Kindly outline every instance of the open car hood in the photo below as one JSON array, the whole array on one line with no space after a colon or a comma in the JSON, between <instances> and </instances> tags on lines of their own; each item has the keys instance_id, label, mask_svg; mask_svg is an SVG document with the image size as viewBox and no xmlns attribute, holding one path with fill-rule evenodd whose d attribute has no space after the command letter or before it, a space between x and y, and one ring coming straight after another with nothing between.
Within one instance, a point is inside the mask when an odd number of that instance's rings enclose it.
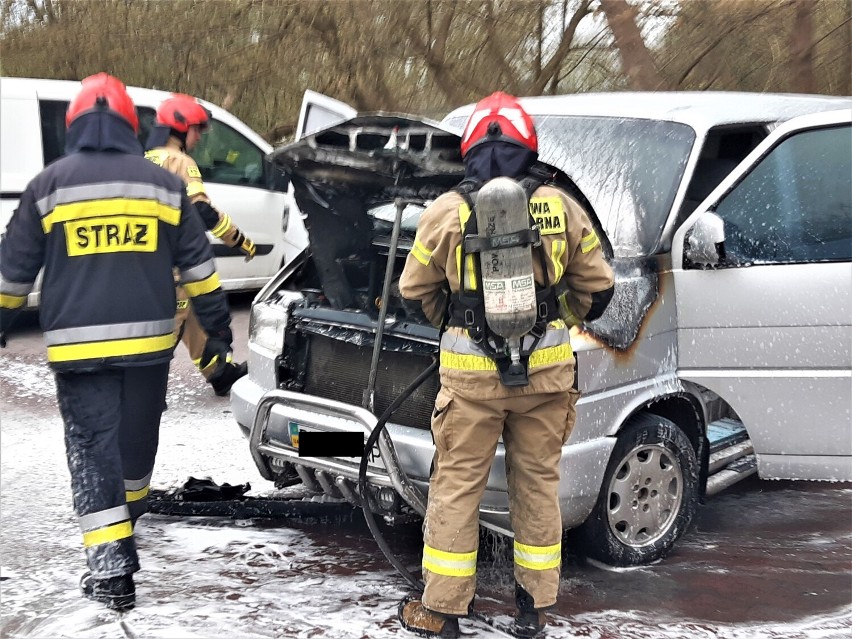
<instances>
[{"instance_id":1,"label":"open car hood","mask_svg":"<svg viewBox=\"0 0 852 639\"><path fill-rule=\"evenodd\" d=\"M270 154L270 159L286 173L292 181L296 202L304 217L309 236L310 272L294 285L299 288L319 287L332 307L339 310L357 310L372 314L376 312L375 297L378 292L371 270L384 269L376 260L389 258L393 215L376 215L377 207L392 208L395 201L415 209L424 206L459 183L464 177L459 135L435 122L399 114L375 113L357 115L278 148ZM634 259L628 264L613 264L617 273L616 298L605 315L585 328L615 348L627 348L635 338L644 315L657 293L656 274L646 264L638 269ZM578 199L587 211L608 255L613 255L608 240L587 199L565 173L551 166L557 184ZM419 211L413 210L410 218L403 212L403 225L393 259L403 260L412 246Z\"/></svg>"},{"instance_id":2,"label":"open car hood","mask_svg":"<svg viewBox=\"0 0 852 639\"><path fill-rule=\"evenodd\" d=\"M371 200L388 199L407 193L416 196L421 190L426 197L434 197L458 183L465 175L460 153L460 137L437 123L399 114L376 113L358 115L277 149L270 154L272 161L282 167L295 183L308 183L321 191L324 185L334 190L348 190L369 196Z\"/></svg>"},{"instance_id":3,"label":"open car hood","mask_svg":"<svg viewBox=\"0 0 852 639\"><path fill-rule=\"evenodd\" d=\"M358 115L306 136L273 152L269 159L287 173L293 185L296 202L304 217L309 237L309 266L298 284L319 287L333 308L375 312L376 270L383 271L382 263L389 254L396 202L407 209L393 261L403 260L413 241L417 220L424 206L460 182L464 175L459 136L436 123L405 115L376 113Z\"/></svg>"}]
</instances>

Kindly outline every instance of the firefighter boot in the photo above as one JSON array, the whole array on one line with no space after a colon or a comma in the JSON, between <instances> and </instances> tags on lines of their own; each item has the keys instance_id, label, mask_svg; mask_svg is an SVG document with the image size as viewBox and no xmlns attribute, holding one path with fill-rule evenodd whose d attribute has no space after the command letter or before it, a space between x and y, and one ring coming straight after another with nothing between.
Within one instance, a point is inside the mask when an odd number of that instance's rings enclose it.
<instances>
[{"instance_id":1,"label":"firefighter boot","mask_svg":"<svg viewBox=\"0 0 852 639\"><path fill-rule=\"evenodd\" d=\"M461 636L457 617L439 613L428 609L419 600L406 597L400 602L398 610L398 617L404 629L424 637L434 637L442 639L457 639Z\"/></svg>"},{"instance_id":2,"label":"firefighter boot","mask_svg":"<svg viewBox=\"0 0 852 639\"><path fill-rule=\"evenodd\" d=\"M132 575L125 575L104 579L94 579L88 570L81 577L80 586L83 596L94 601L102 603L109 609L120 611L132 609L135 604L135 587Z\"/></svg>"},{"instance_id":3,"label":"firefighter boot","mask_svg":"<svg viewBox=\"0 0 852 639\"><path fill-rule=\"evenodd\" d=\"M517 637L526 639L540 636L546 625L547 621L545 612L541 609L535 609L533 597L521 586L516 583L515 600L516 598L517 613L515 617L512 634Z\"/></svg>"},{"instance_id":4,"label":"firefighter boot","mask_svg":"<svg viewBox=\"0 0 852 639\"><path fill-rule=\"evenodd\" d=\"M235 364L228 362L219 369L209 380L209 382L217 396L224 396L228 395L233 384L239 379L247 374L247 363Z\"/></svg>"}]
</instances>

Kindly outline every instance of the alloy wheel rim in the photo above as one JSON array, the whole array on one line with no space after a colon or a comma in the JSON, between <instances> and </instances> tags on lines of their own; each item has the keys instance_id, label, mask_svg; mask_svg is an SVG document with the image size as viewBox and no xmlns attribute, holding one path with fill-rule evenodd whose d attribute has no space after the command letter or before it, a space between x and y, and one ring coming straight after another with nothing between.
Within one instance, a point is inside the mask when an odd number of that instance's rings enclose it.
<instances>
[{"instance_id":1,"label":"alloy wheel rim","mask_svg":"<svg viewBox=\"0 0 852 639\"><path fill-rule=\"evenodd\" d=\"M683 498L684 486L682 470L674 454L662 445L639 445L624 456L608 487L607 504L608 525L613 535L622 543L628 546L638 548L653 544L667 533L677 516Z\"/></svg>"}]
</instances>

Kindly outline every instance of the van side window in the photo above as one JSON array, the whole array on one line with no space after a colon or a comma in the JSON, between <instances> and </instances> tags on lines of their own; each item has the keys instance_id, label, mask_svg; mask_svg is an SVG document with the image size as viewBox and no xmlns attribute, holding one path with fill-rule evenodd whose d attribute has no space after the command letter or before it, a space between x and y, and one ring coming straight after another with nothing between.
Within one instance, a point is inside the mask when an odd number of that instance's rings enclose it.
<instances>
[{"instance_id":1,"label":"van side window","mask_svg":"<svg viewBox=\"0 0 852 639\"><path fill-rule=\"evenodd\" d=\"M852 191L849 187L849 177L852 173L852 127L846 125L809 131L793 135L776 146L716 207L716 213L725 221L726 251L740 262L761 263L786 263L845 260L852 260Z\"/></svg>"},{"instance_id":2,"label":"van side window","mask_svg":"<svg viewBox=\"0 0 852 639\"><path fill-rule=\"evenodd\" d=\"M146 143L155 119L155 111L153 108L136 106L137 115L139 122L139 130L137 136L144 149L146 147Z\"/></svg>"},{"instance_id":3,"label":"van side window","mask_svg":"<svg viewBox=\"0 0 852 639\"><path fill-rule=\"evenodd\" d=\"M208 182L245 186L264 186L263 175L263 152L245 137L227 125L214 120L209 131L203 134L201 140L191 154L198 165L203 179Z\"/></svg>"},{"instance_id":4,"label":"van side window","mask_svg":"<svg viewBox=\"0 0 852 639\"><path fill-rule=\"evenodd\" d=\"M48 164L64 154L66 129L65 120L66 111L69 103L65 101L52 101L42 100L39 105L40 113L42 145L44 165Z\"/></svg>"},{"instance_id":5,"label":"van side window","mask_svg":"<svg viewBox=\"0 0 852 639\"><path fill-rule=\"evenodd\" d=\"M710 130L707 135L689 185L686 191L683 203L676 220L676 225L680 225L712 191L768 134L763 125L751 125L746 127L717 127Z\"/></svg>"},{"instance_id":6,"label":"van side window","mask_svg":"<svg viewBox=\"0 0 852 639\"><path fill-rule=\"evenodd\" d=\"M44 162L45 166L64 154L66 133L65 117L69 101L55 101L41 100L39 104ZM147 107L137 107L137 113L139 120L139 131L137 136L140 142L144 146L151 128L155 115L155 110Z\"/></svg>"}]
</instances>

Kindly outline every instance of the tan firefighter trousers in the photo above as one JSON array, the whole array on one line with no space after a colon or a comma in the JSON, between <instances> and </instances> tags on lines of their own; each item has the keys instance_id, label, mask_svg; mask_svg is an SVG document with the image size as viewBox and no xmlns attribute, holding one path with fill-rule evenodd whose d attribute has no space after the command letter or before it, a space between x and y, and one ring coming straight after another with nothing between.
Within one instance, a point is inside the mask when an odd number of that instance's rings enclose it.
<instances>
[{"instance_id":1,"label":"tan firefighter trousers","mask_svg":"<svg viewBox=\"0 0 852 639\"><path fill-rule=\"evenodd\" d=\"M447 614L466 615L476 587L476 556L479 538L478 511L500 435L503 436L512 525L514 532L514 572L517 582L533 597L535 608L549 607L556 602L560 573L562 526L557 493L562 444L568 439L575 420L574 406L578 395L575 391L525 395L499 399L475 400L443 387L438 395L432 420L432 431L436 447L435 468L431 478L424 534L423 574L426 586L422 600L426 608Z\"/></svg>"}]
</instances>

